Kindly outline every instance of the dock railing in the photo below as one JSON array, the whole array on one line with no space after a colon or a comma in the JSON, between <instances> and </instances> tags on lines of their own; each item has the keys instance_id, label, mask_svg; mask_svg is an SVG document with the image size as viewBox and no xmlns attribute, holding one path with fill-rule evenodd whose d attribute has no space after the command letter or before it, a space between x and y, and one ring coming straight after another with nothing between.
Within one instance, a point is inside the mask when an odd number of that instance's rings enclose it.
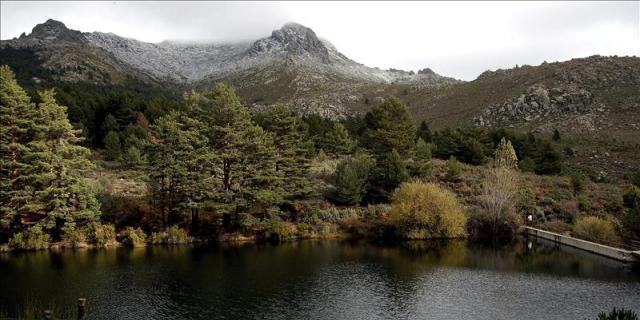
<instances>
[{"instance_id":1,"label":"dock railing","mask_svg":"<svg viewBox=\"0 0 640 320\"><path fill-rule=\"evenodd\" d=\"M525 234L534 236L583 250L596 254L604 256L621 261L628 262L640 262L640 251L629 250L627 249L609 246L604 244L597 243L572 237L527 226L523 226L522 230Z\"/></svg>"}]
</instances>

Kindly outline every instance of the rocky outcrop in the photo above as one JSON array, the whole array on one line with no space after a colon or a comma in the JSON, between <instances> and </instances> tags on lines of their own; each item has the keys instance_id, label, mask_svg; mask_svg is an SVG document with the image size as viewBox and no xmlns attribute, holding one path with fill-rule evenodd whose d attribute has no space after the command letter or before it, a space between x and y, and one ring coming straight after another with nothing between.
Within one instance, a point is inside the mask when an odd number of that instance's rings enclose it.
<instances>
[{"instance_id":1,"label":"rocky outcrop","mask_svg":"<svg viewBox=\"0 0 640 320\"><path fill-rule=\"evenodd\" d=\"M330 63L329 50L325 45L316 35L314 31L306 27L296 23L288 23L278 30L273 31L271 37L261 39L255 42L248 51L251 56L258 56L267 53L279 53L291 56L305 56L317 59L323 63Z\"/></svg>"},{"instance_id":2,"label":"rocky outcrop","mask_svg":"<svg viewBox=\"0 0 640 320\"><path fill-rule=\"evenodd\" d=\"M589 91L572 86L562 87L556 87L549 89L541 85L536 85L531 87L524 93L517 97L508 100L498 104L491 105L484 110L481 115L474 118L474 123L479 126L512 126L518 124L529 122L541 122L549 120L555 120L567 115L581 115L588 114L596 110L596 105L593 100L592 95Z\"/></svg>"},{"instance_id":3,"label":"rocky outcrop","mask_svg":"<svg viewBox=\"0 0 640 320\"><path fill-rule=\"evenodd\" d=\"M22 34L19 38L15 38L11 40L2 41L2 47L21 48L36 48L51 45L58 45L68 43L83 45L89 44L87 40L80 31L68 29L63 23L55 20L50 19L45 22L34 27L29 35Z\"/></svg>"},{"instance_id":4,"label":"rocky outcrop","mask_svg":"<svg viewBox=\"0 0 640 320\"><path fill-rule=\"evenodd\" d=\"M84 37L81 32L74 30L69 29L61 22L51 19L49 19L44 23L36 25L32 30L32 33L29 35L31 38L40 40L44 42L51 41L65 41L81 43L85 44L88 42Z\"/></svg>"}]
</instances>

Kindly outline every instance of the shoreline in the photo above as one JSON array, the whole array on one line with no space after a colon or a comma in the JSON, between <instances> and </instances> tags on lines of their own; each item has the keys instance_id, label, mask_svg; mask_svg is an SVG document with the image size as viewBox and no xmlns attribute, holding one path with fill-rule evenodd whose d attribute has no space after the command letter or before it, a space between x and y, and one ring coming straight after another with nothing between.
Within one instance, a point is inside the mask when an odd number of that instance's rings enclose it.
<instances>
[{"instance_id":1,"label":"shoreline","mask_svg":"<svg viewBox=\"0 0 640 320\"><path fill-rule=\"evenodd\" d=\"M313 240L353 240L367 238L354 235L344 232L308 237L295 237L283 240L271 240L267 238L261 238L255 235L248 236L235 233L231 233L223 234L214 239L194 239L188 242L170 243L154 243L147 241L144 246L131 246L116 240L106 245L99 245L87 243L82 243L78 245L71 244L66 241L51 243L47 248L30 250L28 249L11 249L8 244L0 245L0 253L14 253L37 252L47 251L52 252L83 250L95 250L106 249L129 248L133 249L138 248L146 248L159 246L161 247L184 246L212 244L222 244L226 243L230 244L235 243L239 244L244 243L282 243L294 241Z\"/></svg>"}]
</instances>

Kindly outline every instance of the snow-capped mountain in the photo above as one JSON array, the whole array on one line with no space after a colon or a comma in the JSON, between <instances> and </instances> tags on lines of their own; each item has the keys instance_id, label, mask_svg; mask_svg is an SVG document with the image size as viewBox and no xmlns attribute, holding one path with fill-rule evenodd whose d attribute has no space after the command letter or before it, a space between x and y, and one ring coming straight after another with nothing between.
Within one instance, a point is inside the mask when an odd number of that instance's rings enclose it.
<instances>
[{"instance_id":1,"label":"snow-capped mountain","mask_svg":"<svg viewBox=\"0 0 640 320\"><path fill-rule=\"evenodd\" d=\"M86 49L93 47L103 49L111 58L158 81L170 81L180 83L192 83L204 80L222 80L235 77L252 70L259 70L276 65L280 66L292 64L312 73L309 77L327 78L380 83L423 81L432 84L448 83L455 82L455 79L443 77L432 72L426 73L416 73L399 70L382 70L365 66L346 57L327 41L317 37L313 30L297 23L288 23L281 28L272 32L271 36L251 42L231 43L184 43L168 41L157 43L149 43L119 36L112 33L95 32L85 33L68 29L61 21L49 20L34 27L32 33L13 40L3 41L2 47L21 48L45 48L49 45L72 44L78 45Z\"/></svg>"}]
</instances>

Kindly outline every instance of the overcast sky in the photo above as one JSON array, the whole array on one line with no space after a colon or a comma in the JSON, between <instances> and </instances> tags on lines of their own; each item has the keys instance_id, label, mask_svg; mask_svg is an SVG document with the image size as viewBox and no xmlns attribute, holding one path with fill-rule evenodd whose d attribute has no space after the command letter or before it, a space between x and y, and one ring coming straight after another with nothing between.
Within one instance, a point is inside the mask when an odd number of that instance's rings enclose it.
<instances>
[{"instance_id":1,"label":"overcast sky","mask_svg":"<svg viewBox=\"0 0 640 320\"><path fill-rule=\"evenodd\" d=\"M354 60L372 66L413 70L429 67L441 74L471 81L483 71L525 64L537 65L544 61L559 61L596 54L607 55L640 55L640 2L430 2L426 3L414 2L315 2L311 3L279 2L61 2L12 2L2 0L0 4L1 14L0 39L9 39L31 31L34 25L50 18L62 21L70 28L83 31L104 31L149 42L159 42L163 40L227 41L252 40L270 35L271 31L290 21L297 22L311 28L321 37L330 41L344 54Z\"/></svg>"}]
</instances>

